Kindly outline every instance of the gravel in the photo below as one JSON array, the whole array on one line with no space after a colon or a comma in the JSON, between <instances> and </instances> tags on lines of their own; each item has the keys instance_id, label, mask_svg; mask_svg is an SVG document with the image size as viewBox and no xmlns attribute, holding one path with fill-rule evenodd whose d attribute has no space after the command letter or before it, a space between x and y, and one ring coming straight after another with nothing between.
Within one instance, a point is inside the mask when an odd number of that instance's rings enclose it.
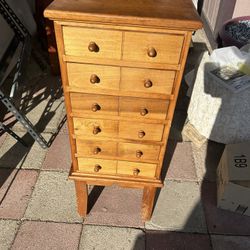
<instances>
[{"instance_id":1,"label":"gravel","mask_svg":"<svg viewBox=\"0 0 250 250\"><path fill-rule=\"evenodd\" d=\"M225 27L226 32L228 32L229 33L231 37L240 42L244 44L249 43L250 43L250 20L241 20L243 21L235 22L229 22Z\"/></svg>"}]
</instances>

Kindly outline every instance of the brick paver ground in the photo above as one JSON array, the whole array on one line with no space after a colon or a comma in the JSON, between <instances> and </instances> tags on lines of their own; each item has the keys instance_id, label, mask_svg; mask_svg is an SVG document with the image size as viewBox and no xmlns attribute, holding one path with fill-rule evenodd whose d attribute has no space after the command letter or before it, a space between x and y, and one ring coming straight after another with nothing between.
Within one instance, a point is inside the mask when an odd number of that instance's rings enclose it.
<instances>
[{"instance_id":1,"label":"brick paver ground","mask_svg":"<svg viewBox=\"0 0 250 250\"><path fill-rule=\"evenodd\" d=\"M36 250L66 249L77 250L78 248L82 227L80 224L74 224L58 223L48 222L28 221L24 221L20 227L13 243L12 249L18 250L22 250L26 249L31 250L35 249Z\"/></svg>"}]
</instances>

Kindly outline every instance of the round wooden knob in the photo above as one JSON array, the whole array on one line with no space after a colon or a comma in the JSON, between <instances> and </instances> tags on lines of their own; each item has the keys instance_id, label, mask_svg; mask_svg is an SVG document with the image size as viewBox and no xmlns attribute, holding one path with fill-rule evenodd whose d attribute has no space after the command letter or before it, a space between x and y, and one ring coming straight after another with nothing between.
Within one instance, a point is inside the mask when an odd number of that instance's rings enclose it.
<instances>
[{"instance_id":1,"label":"round wooden knob","mask_svg":"<svg viewBox=\"0 0 250 250\"><path fill-rule=\"evenodd\" d=\"M91 52L98 52L99 50L99 49L98 45L94 42L92 42L94 41L90 42L88 46L88 50Z\"/></svg>"},{"instance_id":2,"label":"round wooden knob","mask_svg":"<svg viewBox=\"0 0 250 250\"><path fill-rule=\"evenodd\" d=\"M140 112L141 115L144 116L148 114L148 110L146 108L142 108Z\"/></svg>"},{"instance_id":3,"label":"round wooden knob","mask_svg":"<svg viewBox=\"0 0 250 250\"><path fill-rule=\"evenodd\" d=\"M138 136L139 138L143 138L145 136L145 132L142 130L138 132Z\"/></svg>"},{"instance_id":4,"label":"round wooden knob","mask_svg":"<svg viewBox=\"0 0 250 250\"><path fill-rule=\"evenodd\" d=\"M90 77L90 81L92 84L99 83L100 82L100 78L95 74L92 74Z\"/></svg>"},{"instance_id":5,"label":"round wooden knob","mask_svg":"<svg viewBox=\"0 0 250 250\"><path fill-rule=\"evenodd\" d=\"M96 103L95 102L92 106L92 111L95 112L101 109L100 105Z\"/></svg>"},{"instance_id":6,"label":"round wooden knob","mask_svg":"<svg viewBox=\"0 0 250 250\"><path fill-rule=\"evenodd\" d=\"M93 134L95 135L101 132L101 130L99 126L95 126L93 130Z\"/></svg>"},{"instance_id":7,"label":"round wooden knob","mask_svg":"<svg viewBox=\"0 0 250 250\"><path fill-rule=\"evenodd\" d=\"M99 172L102 168L99 164L96 164L94 168L95 173L96 172Z\"/></svg>"},{"instance_id":8,"label":"round wooden knob","mask_svg":"<svg viewBox=\"0 0 250 250\"><path fill-rule=\"evenodd\" d=\"M156 52L155 48L152 47L148 49L147 53L149 57L156 57L157 55L157 50Z\"/></svg>"},{"instance_id":9,"label":"round wooden knob","mask_svg":"<svg viewBox=\"0 0 250 250\"><path fill-rule=\"evenodd\" d=\"M138 158L142 158L140 157L144 154L143 153L141 150L137 150L136 153L136 157Z\"/></svg>"},{"instance_id":10,"label":"round wooden knob","mask_svg":"<svg viewBox=\"0 0 250 250\"><path fill-rule=\"evenodd\" d=\"M148 79L146 81L145 79L144 86L146 88L151 88L153 85L152 81Z\"/></svg>"},{"instance_id":11,"label":"round wooden knob","mask_svg":"<svg viewBox=\"0 0 250 250\"><path fill-rule=\"evenodd\" d=\"M133 170L133 174L134 176L138 176L140 172L141 171L137 168Z\"/></svg>"},{"instance_id":12,"label":"round wooden knob","mask_svg":"<svg viewBox=\"0 0 250 250\"><path fill-rule=\"evenodd\" d=\"M94 154L97 154L101 152L101 148L99 147L95 147L93 151Z\"/></svg>"}]
</instances>

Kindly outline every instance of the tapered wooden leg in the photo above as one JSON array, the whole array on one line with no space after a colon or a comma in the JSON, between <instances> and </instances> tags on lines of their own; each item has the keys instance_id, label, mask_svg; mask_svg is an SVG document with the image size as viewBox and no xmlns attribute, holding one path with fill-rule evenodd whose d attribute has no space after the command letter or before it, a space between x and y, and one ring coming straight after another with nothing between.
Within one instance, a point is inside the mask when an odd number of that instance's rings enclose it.
<instances>
[{"instance_id":1,"label":"tapered wooden leg","mask_svg":"<svg viewBox=\"0 0 250 250\"><path fill-rule=\"evenodd\" d=\"M75 181L76 196L77 200L78 212L81 217L86 217L87 213L88 194L88 190L86 182L79 181Z\"/></svg>"},{"instance_id":2,"label":"tapered wooden leg","mask_svg":"<svg viewBox=\"0 0 250 250\"><path fill-rule=\"evenodd\" d=\"M155 195L156 191L156 188L154 187L144 187L143 193L142 208L142 219L145 221L150 220L151 217L154 204Z\"/></svg>"}]
</instances>

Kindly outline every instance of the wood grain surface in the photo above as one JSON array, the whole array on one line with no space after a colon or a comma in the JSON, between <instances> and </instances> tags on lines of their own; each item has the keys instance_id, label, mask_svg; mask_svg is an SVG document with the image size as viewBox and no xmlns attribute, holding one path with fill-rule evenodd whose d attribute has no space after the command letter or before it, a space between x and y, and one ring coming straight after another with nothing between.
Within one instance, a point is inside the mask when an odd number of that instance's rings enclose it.
<instances>
[{"instance_id":1,"label":"wood grain surface","mask_svg":"<svg viewBox=\"0 0 250 250\"><path fill-rule=\"evenodd\" d=\"M201 28L202 24L198 15L193 5L192 0L157 0L159 1L151 0L108 0L110 1L102 0L80 0L76 1L60 0L55 0L45 11L45 16L52 19L58 20L95 22L104 23L119 24L156 27L177 29L182 30L193 30Z\"/></svg>"},{"instance_id":2,"label":"wood grain surface","mask_svg":"<svg viewBox=\"0 0 250 250\"><path fill-rule=\"evenodd\" d=\"M126 60L139 61L159 63L167 63L178 64L180 59L180 55L183 43L184 37L183 35L169 35L135 32L125 32L124 37L124 42L123 59ZM149 52L150 48L155 50L155 55L150 56Z\"/></svg>"},{"instance_id":3,"label":"wood grain surface","mask_svg":"<svg viewBox=\"0 0 250 250\"><path fill-rule=\"evenodd\" d=\"M69 86L75 87L84 90L96 91L103 90L108 90L106 91L114 90L118 90L119 88L120 76L120 69L119 67L115 67L102 65L84 64L74 63L67 63L68 76L69 80ZM90 82L92 74L93 75L95 75L99 78L99 82L95 83Z\"/></svg>"},{"instance_id":4,"label":"wood grain surface","mask_svg":"<svg viewBox=\"0 0 250 250\"><path fill-rule=\"evenodd\" d=\"M62 0L56 0L45 10L45 16L54 20L68 121L72 160L72 168L69 177L75 181L79 215L85 217L87 212L87 185L111 185L115 184L125 187L143 188L142 211L143 220L149 220L153 209L156 187L162 187L161 173L168 137L191 39L192 32L202 26L191 0L108 0L78 0L74 1Z\"/></svg>"},{"instance_id":5,"label":"wood grain surface","mask_svg":"<svg viewBox=\"0 0 250 250\"><path fill-rule=\"evenodd\" d=\"M65 54L67 55L80 56L92 58L101 58L120 59L121 57L122 33L123 32L106 30L90 29L75 27L69 27L65 26L64 28L63 26L64 46ZM91 42L96 44L98 47L98 51L91 52L89 49L89 46Z\"/></svg>"}]
</instances>

